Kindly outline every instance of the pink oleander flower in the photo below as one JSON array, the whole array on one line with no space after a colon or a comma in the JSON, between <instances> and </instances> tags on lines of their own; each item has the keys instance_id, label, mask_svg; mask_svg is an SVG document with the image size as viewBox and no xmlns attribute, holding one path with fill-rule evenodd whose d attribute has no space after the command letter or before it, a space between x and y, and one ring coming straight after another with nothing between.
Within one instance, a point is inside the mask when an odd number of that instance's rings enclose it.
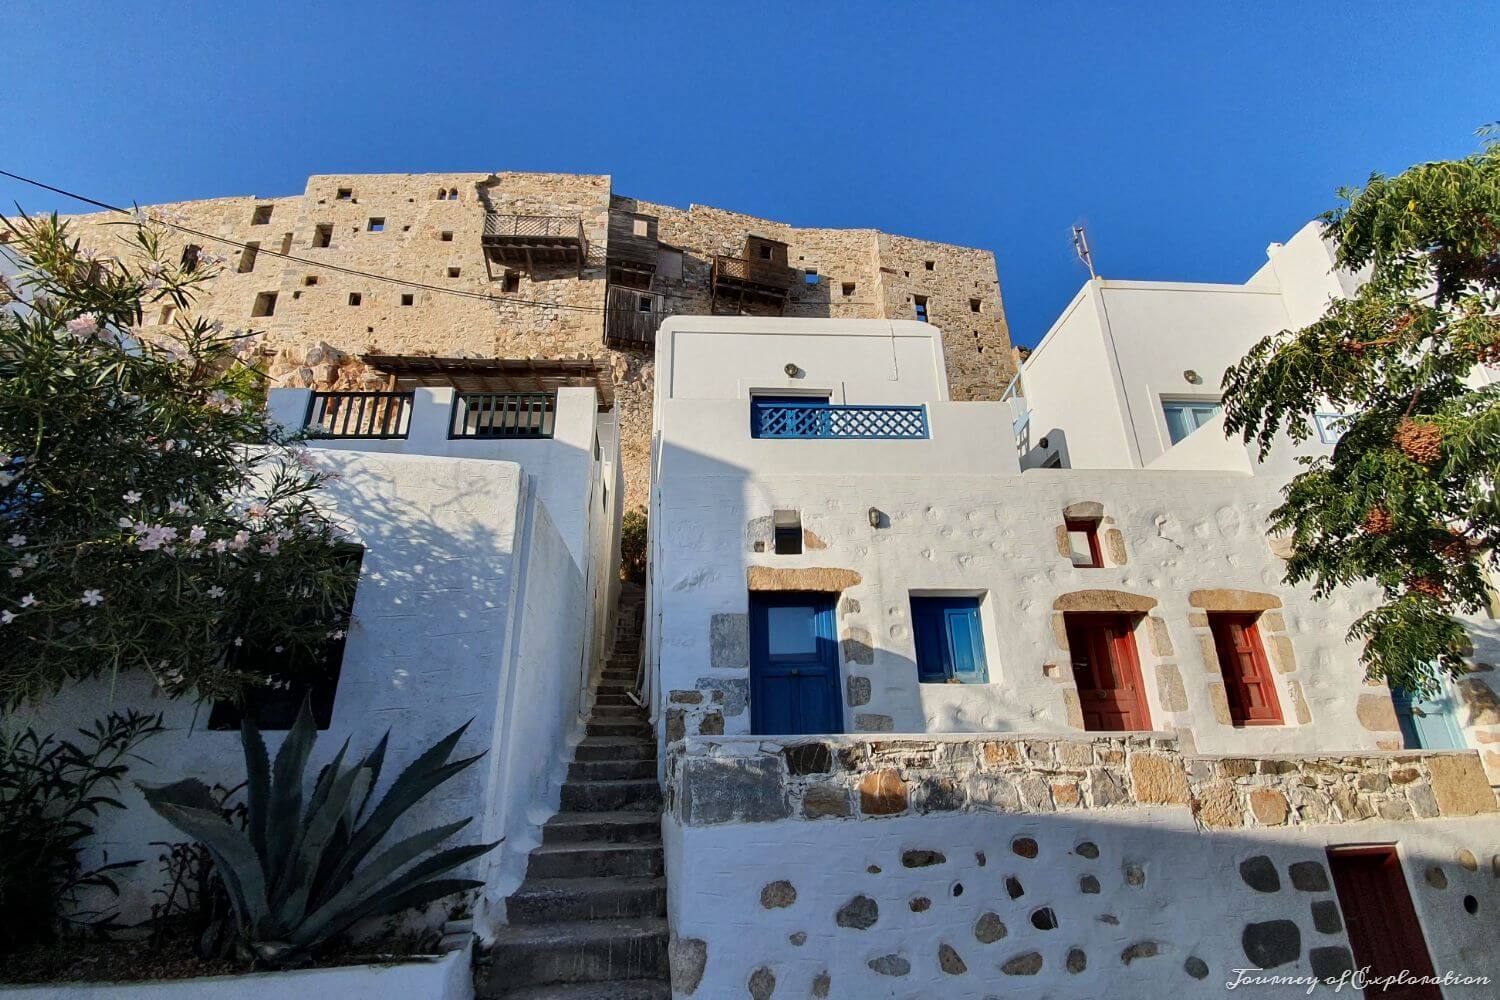
<instances>
[{"instance_id":1,"label":"pink oleander flower","mask_svg":"<svg viewBox=\"0 0 1500 1000\"><path fill-rule=\"evenodd\" d=\"M169 503L169 510L171 513L184 514L189 510L188 505L184 502L180 500L174 500Z\"/></svg>"},{"instance_id":2,"label":"pink oleander flower","mask_svg":"<svg viewBox=\"0 0 1500 1000\"><path fill-rule=\"evenodd\" d=\"M12 578L20 578L23 574L22 567L16 566L11 568L7 571Z\"/></svg>"},{"instance_id":3,"label":"pink oleander flower","mask_svg":"<svg viewBox=\"0 0 1500 1000\"><path fill-rule=\"evenodd\" d=\"M192 543L197 544L205 540L207 536L206 530L200 526L195 525L190 529L188 539Z\"/></svg>"},{"instance_id":4,"label":"pink oleander flower","mask_svg":"<svg viewBox=\"0 0 1500 1000\"><path fill-rule=\"evenodd\" d=\"M330 631L328 635L330 639L337 640L343 639L347 633L342 629L336 629L331 631Z\"/></svg>"},{"instance_id":5,"label":"pink oleander flower","mask_svg":"<svg viewBox=\"0 0 1500 1000\"><path fill-rule=\"evenodd\" d=\"M84 314L66 322L66 327L70 334L80 339L86 338L98 332L99 328L97 317L92 314Z\"/></svg>"},{"instance_id":6,"label":"pink oleander flower","mask_svg":"<svg viewBox=\"0 0 1500 1000\"><path fill-rule=\"evenodd\" d=\"M132 490L122 494L122 499L128 504L137 504L142 498L142 493Z\"/></svg>"},{"instance_id":7,"label":"pink oleander flower","mask_svg":"<svg viewBox=\"0 0 1500 1000\"><path fill-rule=\"evenodd\" d=\"M237 551L244 549L249 544L249 532L245 530L241 530L236 532L228 547Z\"/></svg>"},{"instance_id":8,"label":"pink oleander flower","mask_svg":"<svg viewBox=\"0 0 1500 1000\"><path fill-rule=\"evenodd\" d=\"M8 610L0 611L0 625L7 625L14 621L17 616L12 611Z\"/></svg>"},{"instance_id":9,"label":"pink oleander flower","mask_svg":"<svg viewBox=\"0 0 1500 1000\"><path fill-rule=\"evenodd\" d=\"M25 608L34 606L37 602L34 594L27 594L20 599L20 607Z\"/></svg>"},{"instance_id":10,"label":"pink oleander flower","mask_svg":"<svg viewBox=\"0 0 1500 1000\"><path fill-rule=\"evenodd\" d=\"M39 564L39 557L33 553L28 553L19 560L20 565L28 569L36 568Z\"/></svg>"},{"instance_id":11,"label":"pink oleander flower","mask_svg":"<svg viewBox=\"0 0 1500 1000\"><path fill-rule=\"evenodd\" d=\"M270 510L263 502L257 501L250 504L247 510L250 516L255 517L265 517Z\"/></svg>"},{"instance_id":12,"label":"pink oleander flower","mask_svg":"<svg viewBox=\"0 0 1500 1000\"><path fill-rule=\"evenodd\" d=\"M220 554L224 553L228 547L228 542L223 539L216 539L211 545L210 547L215 553Z\"/></svg>"},{"instance_id":13,"label":"pink oleander flower","mask_svg":"<svg viewBox=\"0 0 1500 1000\"><path fill-rule=\"evenodd\" d=\"M101 591L97 589L89 589L84 592L79 604L89 607L95 607L103 601L103 597Z\"/></svg>"},{"instance_id":14,"label":"pink oleander flower","mask_svg":"<svg viewBox=\"0 0 1500 1000\"><path fill-rule=\"evenodd\" d=\"M221 587L216 585L210 587L206 592L207 596L213 599L219 599L225 596L226 591Z\"/></svg>"},{"instance_id":15,"label":"pink oleander flower","mask_svg":"<svg viewBox=\"0 0 1500 1000\"><path fill-rule=\"evenodd\" d=\"M120 528L129 530L136 524L131 518L123 516L118 519L117 524Z\"/></svg>"},{"instance_id":16,"label":"pink oleander flower","mask_svg":"<svg viewBox=\"0 0 1500 1000\"><path fill-rule=\"evenodd\" d=\"M243 644L243 637L236 637L233 641L233 645L240 648Z\"/></svg>"},{"instance_id":17,"label":"pink oleander flower","mask_svg":"<svg viewBox=\"0 0 1500 1000\"><path fill-rule=\"evenodd\" d=\"M27 536L18 533L14 533L7 539L7 543L14 548L19 548L24 546L27 541Z\"/></svg>"},{"instance_id":18,"label":"pink oleander flower","mask_svg":"<svg viewBox=\"0 0 1500 1000\"><path fill-rule=\"evenodd\" d=\"M279 539L274 538L260 547L260 551L265 554L274 556L279 553Z\"/></svg>"}]
</instances>

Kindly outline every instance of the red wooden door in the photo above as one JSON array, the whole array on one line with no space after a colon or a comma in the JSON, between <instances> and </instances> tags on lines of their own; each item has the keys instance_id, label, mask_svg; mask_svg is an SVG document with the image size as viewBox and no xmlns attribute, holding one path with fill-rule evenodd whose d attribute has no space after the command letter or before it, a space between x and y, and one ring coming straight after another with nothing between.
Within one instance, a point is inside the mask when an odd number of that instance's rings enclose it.
<instances>
[{"instance_id":1,"label":"red wooden door","mask_svg":"<svg viewBox=\"0 0 1500 1000\"><path fill-rule=\"evenodd\" d=\"M1126 615L1103 614L1066 614L1065 621L1074 674L1086 729L1101 731L1150 730L1150 725L1130 619Z\"/></svg>"},{"instance_id":2,"label":"red wooden door","mask_svg":"<svg viewBox=\"0 0 1500 1000\"><path fill-rule=\"evenodd\" d=\"M1356 967L1370 966L1370 977L1394 976L1404 969L1409 976L1434 976L1433 966L1395 849L1391 847L1330 849L1328 858ZM1442 994L1436 985L1394 985L1379 995L1386 1000L1441 1000Z\"/></svg>"},{"instance_id":3,"label":"red wooden door","mask_svg":"<svg viewBox=\"0 0 1500 1000\"><path fill-rule=\"evenodd\" d=\"M1220 668L1226 684L1226 692L1233 721L1239 725L1281 724L1283 720L1269 664L1252 614L1214 614L1208 615L1215 642Z\"/></svg>"}]
</instances>

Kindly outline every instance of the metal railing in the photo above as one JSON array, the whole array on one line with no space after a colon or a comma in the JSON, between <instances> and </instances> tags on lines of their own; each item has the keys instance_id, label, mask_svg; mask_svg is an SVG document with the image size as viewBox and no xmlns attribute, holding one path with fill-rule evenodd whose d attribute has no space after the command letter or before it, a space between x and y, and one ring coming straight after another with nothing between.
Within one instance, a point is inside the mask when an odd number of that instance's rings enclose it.
<instances>
[{"instance_id":1,"label":"metal railing","mask_svg":"<svg viewBox=\"0 0 1500 1000\"><path fill-rule=\"evenodd\" d=\"M576 216L513 215L497 213L486 213L483 232L483 238L548 239L576 239L582 242L584 238L582 219Z\"/></svg>"},{"instance_id":2,"label":"metal railing","mask_svg":"<svg viewBox=\"0 0 1500 1000\"><path fill-rule=\"evenodd\" d=\"M556 410L556 392L515 393L480 392L456 392L448 435L450 439L552 438L554 429Z\"/></svg>"},{"instance_id":3,"label":"metal railing","mask_svg":"<svg viewBox=\"0 0 1500 1000\"><path fill-rule=\"evenodd\" d=\"M785 439L925 439L930 437L925 405L834 406L819 402L797 403L756 403L752 400L752 436L758 438Z\"/></svg>"},{"instance_id":4,"label":"metal railing","mask_svg":"<svg viewBox=\"0 0 1500 1000\"><path fill-rule=\"evenodd\" d=\"M414 392L358 391L316 391L311 394L305 424L311 436L321 438L367 438L382 439L405 438L408 434L414 396Z\"/></svg>"}]
</instances>

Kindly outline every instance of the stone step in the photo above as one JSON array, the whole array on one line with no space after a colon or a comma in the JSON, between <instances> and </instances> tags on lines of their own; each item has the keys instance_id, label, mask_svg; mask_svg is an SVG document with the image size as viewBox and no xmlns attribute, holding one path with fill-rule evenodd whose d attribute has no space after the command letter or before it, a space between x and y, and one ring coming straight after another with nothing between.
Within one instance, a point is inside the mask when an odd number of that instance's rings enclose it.
<instances>
[{"instance_id":1,"label":"stone step","mask_svg":"<svg viewBox=\"0 0 1500 1000\"><path fill-rule=\"evenodd\" d=\"M659 809L661 802L661 792L655 778L608 781L567 781L561 789L561 809L566 811L597 812Z\"/></svg>"},{"instance_id":2,"label":"stone step","mask_svg":"<svg viewBox=\"0 0 1500 1000\"><path fill-rule=\"evenodd\" d=\"M596 689L594 705L614 705L640 707L630 696L625 688L613 688L608 690Z\"/></svg>"},{"instance_id":3,"label":"stone step","mask_svg":"<svg viewBox=\"0 0 1500 1000\"><path fill-rule=\"evenodd\" d=\"M625 684L634 684L637 672L634 667L626 668L607 667L601 671L600 683Z\"/></svg>"},{"instance_id":4,"label":"stone step","mask_svg":"<svg viewBox=\"0 0 1500 1000\"><path fill-rule=\"evenodd\" d=\"M630 810L626 811L592 811L588 812L566 811L555 814L542 828L542 843L613 842L660 843L660 816L654 811Z\"/></svg>"},{"instance_id":5,"label":"stone step","mask_svg":"<svg viewBox=\"0 0 1500 1000\"><path fill-rule=\"evenodd\" d=\"M592 720L587 723L585 731L586 736L634 737L641 739L650 739L653 734L649 723L642 719L630 719L618 720L604 719L602 720Z\"/></svg>"},{"instance_id":6,"label":"stone step","mask_svg":"<svg viewBox=\"0 0 1500 1000\"><path fill-rule=\"evenodd\" d=\"M655 759L642 759L640 760L622 760L574 761L569 767L567 776L568 780L584 781L653 778L657 775L657 765Z\"/></svg>"},{"instance_id":7,"label":"stone step","mask_svg":"<svg viewBox=\"0 0 1500 1000\"><path fill-rule=\"evenodd\" d=\"M629 705L601 704L596 702L591 714L591 719L608 720L626 720L646 722L647 718L646 710L643 706Z\"/></svg>"},{"instance_id":8,"label":"stone step","mask_svg":"<svg viewBox=\"0 0 1500 1000\"><path fill-rule=\"evenodd\" d=\"M533 878L527 877L506 903L508 924L530 924L563 921L608 919L631 917L666 916L665 879L659 876L640 877Z\"/></svg>"},{"instance_id":9,"label":"stone step","mask_svg":"<svg viewBox=\"0 0 1500 1000\"><path fill-rule=\"evenodd\" d=\"M621 843L581 841L572 843L546 844L534 849L528 857L527 879L589 879L613 876L656 877L664 870L661 844L627 842Z\"/></svg>"},{"instance_id":10,"label":"stone step","mask_svg":"<svg viewBox=\"0 0 1500 1000\"><path fill-rule=\"evenodd\" d=\"M654 738L609 736L586 736L574 749L574 761L621 760L655 760L657 748Z\"/></svg>"},{"instance_id":11,"label":"stone step","mask_svg":"<svg viewBox=\"0 0 1500 1000\"><path fill-rule=\"evenodd\" d=\"M635 980L592 983L556 983L539 986L522 987L497 994L478 994L482 997L493 997L497 1000L670 1000L672 994L669 982L663 979L653 980Z\"/></svg>"},{"instance_id":12,"label":"stone step","mask_svg":"<svg viewBox=\"0 0 1500 1000\"><path fill-rule=\"evenodd\" d=\"M475 979L478 996L496 996L501 989L548 984L616 982L620 980L661 978L668 975L666 951L668 931L666 921L658 917L507 926L499 931L494 942L476 960Z\"/></svg>"}]
</instances>

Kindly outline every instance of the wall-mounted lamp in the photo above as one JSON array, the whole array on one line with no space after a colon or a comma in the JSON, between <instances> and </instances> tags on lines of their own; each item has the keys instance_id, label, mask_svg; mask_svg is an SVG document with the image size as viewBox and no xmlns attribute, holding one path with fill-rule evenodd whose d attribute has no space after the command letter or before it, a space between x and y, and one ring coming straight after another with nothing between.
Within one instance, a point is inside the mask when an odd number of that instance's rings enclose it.
<instances>
[{"instance_id":1,"label":"wall-mounted lamp","mask_svg":"<svg viewBox=\"0 0 1500 1000\"><path fill-rule=\"evenodd\" d=\"M1190 369L1183 372L1183 377L1188 383L1196 385L1202 383L1202 377L1194 370Z\"/></svg>"},{"instance_id":2,"label":"wall-mounted lamp","mask_svg":"<svg viewBox=\"0 0 1500 1000\"><path fill-rule=\"evenodd\" d=\"M801 370L795 363L787 363L784 367L784 371L787 376L794 378L799 377Z\"/></svg>"},{"instance_id":3,"label":"wall-mounted lamp","mask_svg":"<svg viewBox=\"0 0 1500 1000\"><path fill-rule=\"evenodd\" d=\"M870 526L877 529L881 526L884 516L878 508L870 507L868 511L868 518Z\"/></svg>"}]
</instances>

